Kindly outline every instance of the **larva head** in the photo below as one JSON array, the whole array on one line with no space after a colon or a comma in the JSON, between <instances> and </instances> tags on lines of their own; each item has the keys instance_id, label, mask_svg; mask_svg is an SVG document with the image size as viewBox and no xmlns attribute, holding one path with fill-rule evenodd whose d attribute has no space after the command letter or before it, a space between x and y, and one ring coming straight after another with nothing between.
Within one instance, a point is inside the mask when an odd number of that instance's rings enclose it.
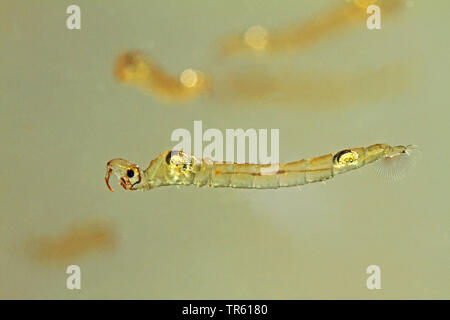
<instances>
[{"instance_id":1,"label":"larva head","mask_svg":"<svg viewBox=\"0 0 450 320\"><path fill-rule=\"evenodd\" d=\"M148 69L148 64L142 54L138 52L126 52L117 58L116 64L114 72L117 80L123 82L127 83L139 81L143 80L147 77Z\"/></svg>"},{"instance_id":2,"label":"larva head","mask_svg":"<svg viewBox=\"0 0 450 320\"><path fill-rule=\"evenodd\" d=\"M138 165L126 160L118 158L119 159L114 159L108 162L107 165L105 179L106 184L110 191L114 191L109 184L109 179L111 174L114 174L120 180L119 185L128 190L136 190L135 185L141 183L141 173Z\"/></svg>"}]
</instances>

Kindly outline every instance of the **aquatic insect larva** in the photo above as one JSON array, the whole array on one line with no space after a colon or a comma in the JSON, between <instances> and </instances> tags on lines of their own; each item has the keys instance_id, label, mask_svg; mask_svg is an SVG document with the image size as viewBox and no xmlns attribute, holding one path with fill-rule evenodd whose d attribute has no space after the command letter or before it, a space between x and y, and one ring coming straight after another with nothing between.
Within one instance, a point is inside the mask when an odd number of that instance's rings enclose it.
<instances>
[{"instance_id":1,"label":"aquatic insect larva","mask_svg":"<svg viewBox=\"0 0 450 320\"><path fill-rule=\"evenodd\" d=\"M91 222L78 225L66 231L59 236L35 238L31 240L27 248L34 260L44 263L55 263L53 264L64 263L77 259L81 256L94 251L103 251L107 249L115 248L117 241L117 235L114 226L108 223L98 222Z\"/></svg>"},{"instance_id":2,"label":"aquatic insect larva","mask_svg":"<svg viewBox=\"0 0 450 320\"><path fill-rule=\"evenodd\" d=\"M241 35L230 36L220 43L219 48L221 57L227 57L250 51L251 52L266 52L275 53L304 48L330 35L351 25L359 24L364 28L367 17L366 9L371 5L375 4L380 7L383 17L396 11L402 6L404 0L353 0L351 4L346 4L340 5L309 20L300 25L277 31L270 31L260 25L255 25L250 27Z\"/></svg>"},{"instance_id":3,"label":"aquatic insect larva","mask_svg":"<svg viewBox=\"0 0 450 320\"><path fill-rule=\"evenodd\" d=\"M139 52L130 51L119 56L116 62L114 73L118 81L130 84L137 86L154 94L162 100L188 100L194 98L207 91L210 86L210 80L204 73L191 69L186 69L180 74L179 78L174 77L165 72L161 67Z\"/></svg>"},{"instance_id":4,"label":"aquatic insect larva","mask_svg":"<svg viewBox=\"0 0 450 320\"><path fill-rule=\"evenodd\" d=\"M370 146L347 149L314 158L276 165L276 170L268 170L274 165L266 164L242 164L214 162L207 159L199 160L182 151L165 151L152 161L147 169L142 171L139 166L129 161L120 158L111 160L107 163L105 181L108 188L113 191L109 184L111 174L116 175L122 187L127 190L149 190L160 186L179 185L186 185L241 188L267 189L296 186L330 179L336 175L360 168L368 164L407 153L410 147L402 146L392 146L384 144L375 144Z\"/></svg>"}]
</instances>

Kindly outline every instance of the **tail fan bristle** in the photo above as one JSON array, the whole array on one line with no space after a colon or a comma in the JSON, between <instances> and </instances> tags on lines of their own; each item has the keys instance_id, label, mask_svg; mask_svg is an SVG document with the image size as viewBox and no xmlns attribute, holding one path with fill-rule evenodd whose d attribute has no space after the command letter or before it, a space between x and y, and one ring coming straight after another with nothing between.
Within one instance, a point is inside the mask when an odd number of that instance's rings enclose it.
<instances>
[{"instance_id":1,"label":"tail fan bristle","mask_svg":"<svg viewBox=\"0 0 450 320\"><path fill-rule=\"evenodd\" d=\"M387 157L376 162L373 166L376 175L390 182L396 182L402 180L416 164L419 160L421 155L420 151L416 145L407 145L405 153L395 155L391 157Z\"/></svg>"}]
</instances>

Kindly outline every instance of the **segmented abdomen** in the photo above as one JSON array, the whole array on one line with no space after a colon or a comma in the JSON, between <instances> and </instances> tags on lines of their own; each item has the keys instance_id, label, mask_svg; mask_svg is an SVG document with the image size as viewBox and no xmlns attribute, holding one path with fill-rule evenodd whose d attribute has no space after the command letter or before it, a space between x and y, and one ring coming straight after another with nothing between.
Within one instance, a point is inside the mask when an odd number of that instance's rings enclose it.
<instances>
[{"instance_id":1,"label":"segmented abdomen","mask_svg":"<svg viewBox=\"0 0 450 320\"><path fill-rule=\"evenodd\" d=\"M215 163L211 165L210 180L208 184L215 187L252 188L265 189L294 186L326 180L333 177L333 159L331 153L324 156L282 164L263 165L259 164L239 164Z\"/></svg>"}]
</instances>

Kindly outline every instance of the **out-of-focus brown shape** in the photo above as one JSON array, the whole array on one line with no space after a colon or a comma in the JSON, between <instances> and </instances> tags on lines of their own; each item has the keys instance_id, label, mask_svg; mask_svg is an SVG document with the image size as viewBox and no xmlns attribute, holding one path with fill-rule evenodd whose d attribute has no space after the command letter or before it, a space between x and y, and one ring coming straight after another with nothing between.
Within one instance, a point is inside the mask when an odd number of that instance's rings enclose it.
<instances>
[{"instance_id":1,"label":"out-of-focus brown shape","mask_svg":"<svg viewBox=\"0 0 450 320\"><path fill-rule=\"evenodd\" d=\"M73 260L89 253L115 249L117 242L117 237L115 229L111 224L100 222L90 222L71 228L60 235L54 236L49 236L33 239L29 243L27 250L30 254L33 260L47 264L55 264L73 262Z\"/></svg>"},{"instance_id":2,"label":"out-of-focus brown shape","mask_svg":"<svg viewBox=\"0 0 450 320\"><path fill-rule=\"evenodd\" d=\"M265 52L274 53L285 52L291 50L304 48L310 45L352 25L359 25L365 29L368 16L366 12L368 5L375 4L380 7L382 19L386 16L398 11L403 5L404 0L354 0L350 3L340 5L320 14L298 26L293 26L284 30L274 31L270 31L260 25L252 26L245 31L244 34L231 36L223 40L219 45L219 53L221 57L228 57L245 52Z\"/></svg>"},{"instance_id":3,"label":"out-of-focus brown shape","mask_svg":"<svg viewBox=\"0 0 450 320\"><path fill-rule=\"evenodd\" d=\"M293 103L311 107L333 108L348 106L361 103L375 101L388 97L398 95L405 91L411 84L411 68L409 64L396 62L384 65L379 67L358 71L342 73L334 72L319 73L310 71L296 72L284 70L279 70L270 72L263 68L246 69L241 72L237 71L227 73L221 81L217 81L218 86L215 88L214 95L216 99L236 102L249 100L279 102L283 105Z\"/></svg>"},{"instance_id":4,"label":"out-of-focus brown shape","mask_svg":"<svg viewBox=\"0 0 450 320\"><path fill-rule=\"evenodd\" d=\"M210 88L210 80L207 75L199 71L191 69L185 69L178 78L169 75L165 70L143 54L137 51L130 51L122 54L117 58L114 71L115 76L118 81L133 85L141 88L153 94L162 101L185 101L195 98L204 93Z\"/></svg>"}]
</instances>

